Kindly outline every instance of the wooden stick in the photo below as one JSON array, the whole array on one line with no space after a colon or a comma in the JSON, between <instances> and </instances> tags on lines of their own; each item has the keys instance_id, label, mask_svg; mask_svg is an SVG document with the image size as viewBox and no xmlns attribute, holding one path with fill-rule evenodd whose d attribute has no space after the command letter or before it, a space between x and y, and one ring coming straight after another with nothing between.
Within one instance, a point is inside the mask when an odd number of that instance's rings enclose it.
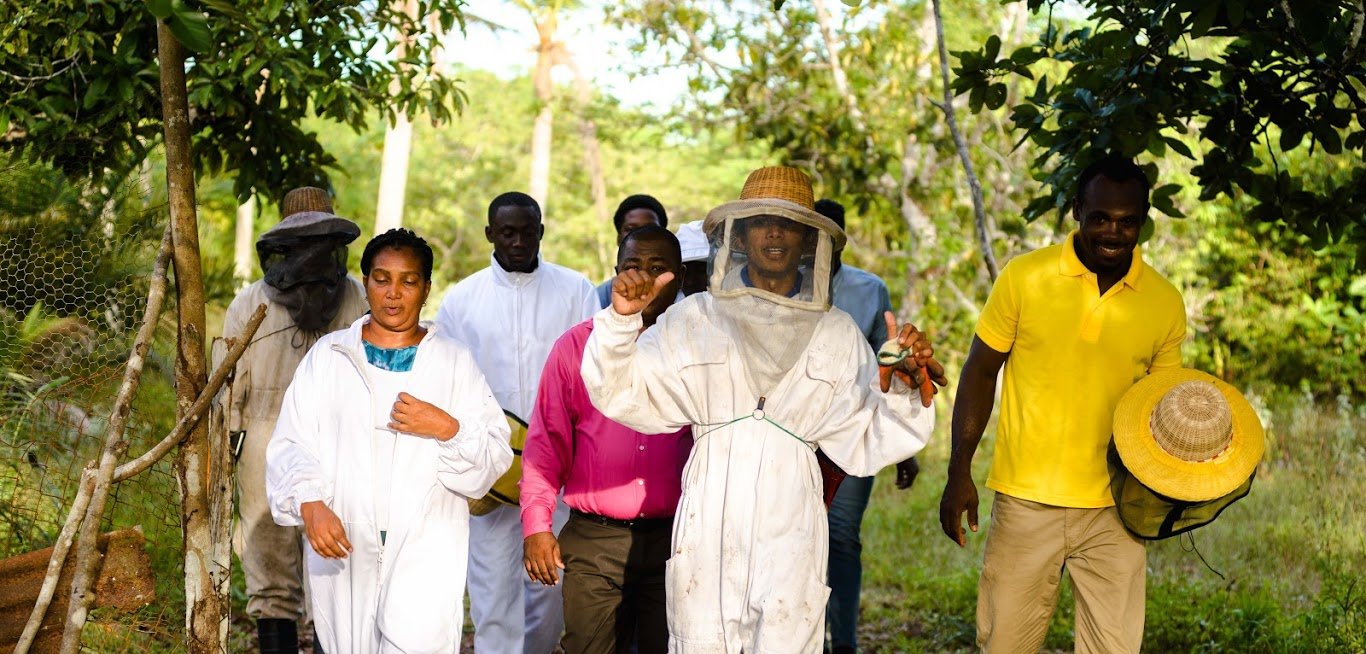
<instances>
[{"instance_id":1,"label":"wooden stick","mask_svg":"<svg viewBox=\"0 0 1366 654\"><path fill-rule=\"evenodd\" d=\"M49 607L68 552L79 527L79 537L76 541L75 571L72 584L72 608L76 607L78 601L87 603L81 607L82 619L90 598L96 564L95 555L99 528L115 463L127 448L125 433L126 424L161 312L167 284L167 274L172 248L171 231L168 225L163 236L151 279L144 314L125 368L125 373L106 428L106 437L97 468L92 461L83 473L81 486L54 550L36 603L15 650L15 654L26 654L33 642ZM64 643L71 628L71 612L69 610L67 628L63 637Z\"/></svg>"},{"instance_id":2,"label":"wooden stick","mask_svg":"<svg viewBox=\"0 0 1366 654\"><path fill-rule=\"evenodd\" d=\"M266 304L260 304L245 324L239 337L229 350L223 360L210 378L204 390L167 436L142 455L119 466L114 472L113 481L118 482L124 481L146 470L177 446L205 413L214 397L226 381L227 377L248 346L266 315Z\"/></svg>"}]
</instances>

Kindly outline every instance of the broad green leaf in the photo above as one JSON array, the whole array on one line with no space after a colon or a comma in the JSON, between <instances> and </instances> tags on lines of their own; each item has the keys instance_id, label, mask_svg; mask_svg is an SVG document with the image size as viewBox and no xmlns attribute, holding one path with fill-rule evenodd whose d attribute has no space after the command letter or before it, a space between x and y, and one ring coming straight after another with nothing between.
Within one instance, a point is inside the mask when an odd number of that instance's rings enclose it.
<instances>
[{"instance_id":1,"label":"broad green leaf","mask_svg":"<svg viewBox=\"0 0 1366 654\"><path fill-rule=\"evenodd\" d=\"M212 47L212 36L208 26L207 20L203 14L192 10L178 11L167 21L168 27L179 42L191 52L206 52Z\"/></svg>"},{"instance_id":2,"label":"broad green leaf","mask_svg":"<svg viewBox=\"0 0 1366 654\"><path fill-rule=\"evenodd\" d=\"M161 21L167 19L172 13L172 0L145 0L145 3L151 14Z\"/></svg>"}]
</instances>

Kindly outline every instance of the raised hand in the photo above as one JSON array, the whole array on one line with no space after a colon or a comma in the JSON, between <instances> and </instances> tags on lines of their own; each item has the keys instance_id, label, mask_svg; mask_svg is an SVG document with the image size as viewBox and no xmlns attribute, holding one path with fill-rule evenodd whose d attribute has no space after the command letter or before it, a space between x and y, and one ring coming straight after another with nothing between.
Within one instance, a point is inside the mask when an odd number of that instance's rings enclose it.
<instances>
[{"instance_id":1,"label":"raised hand","mask_svg":"<svg viewBox=\"0 0 1366 654\"><path fill-rule=\"evenodd\" d=\"M391 429L417 436L431 438L442 441L452 439L459 431L461 423L442 409L430 403L421 400L405 392L400 392L391 412L391 420L388 425Z\"/></svg>"},{"instance_id":2,"label":"raised hand","mask_svg":"<svg viewBox=\"0 0 1366 654\"><path fill-rule=\"evenodd\" d=\"M300 508L306 534L310 544L317 553L325 558L341 559L346 557L353 549L347 537L343 524L334 512L321 501L304 502Z\"/></svg>"},{"instance_id":3,"label":"raised hand","mask_svg":"<svg viewBox=\"0 0 1366 654\"><path fill-rule=\"evenodd\" d=\"M635 269L628 269L620 272L613 280L611 290L612 308L619 314L624 316L637 314L644 310L674 278L674 273L666 272L652 278L645 272Z\"/></svg>"},{"instance_id":4,"label":"raised hand","mask_svg":"<svg viewBox=\"0 0 1366 654\"><path fill-rule=\"evenodd\" d=\"M927 336L910 323L905 324L898 330L894 315L888 310L883 314L890 339L879 353L881 389L886 393L890 388L890 379L895 375L908 385L919 389L922 405L926 407L931 406L933 397L938 391L936 385L941 386L948 384L943 366L933 358L933 349Z\"/></svg>"}]
</instances>

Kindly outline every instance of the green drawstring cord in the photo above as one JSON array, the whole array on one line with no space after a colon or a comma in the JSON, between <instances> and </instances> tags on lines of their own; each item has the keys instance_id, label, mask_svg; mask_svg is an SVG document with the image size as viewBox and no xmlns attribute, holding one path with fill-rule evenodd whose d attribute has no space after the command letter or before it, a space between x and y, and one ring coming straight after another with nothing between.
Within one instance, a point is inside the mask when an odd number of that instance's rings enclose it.
<instances>
[{"instance_id":1,"label":"green drawstring cord","mask_svg":"<svg viewBox=\"0 0 1366 654\"><path fill-rule=\"evenodd\" d=\"M730 421L714 423L702 423L695 426L700 427L713 427L694 437L695 442L713 432L747 419L761 420L772 425L801 443L810 447L809 443L802 438L766 416L763 407L766 401L766 397L761 396L755 410L748 414L740 416Z\"/></svg>"}]
</instances>

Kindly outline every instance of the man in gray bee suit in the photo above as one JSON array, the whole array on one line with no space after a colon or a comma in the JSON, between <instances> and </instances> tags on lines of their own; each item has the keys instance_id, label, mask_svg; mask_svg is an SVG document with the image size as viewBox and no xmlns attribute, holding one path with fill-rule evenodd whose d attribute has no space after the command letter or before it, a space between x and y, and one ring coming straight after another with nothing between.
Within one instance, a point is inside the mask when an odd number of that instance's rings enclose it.
<instances>
[{"instance_id":1,"label":"man in gray bee suit","mask_svg":"<svg viewBox=\"0 0 1366 654\"><path fill-rule=\"evenodd\" d=\"M226 310L223 332L224 339L236 338L259 303L267 304L267 315L236 366L233 378L220 397L237 460L236 469L239 519L236 541L246 580L248 615L256 620L262 654L298 652L298 621L305 616L300 529L276 525L270 516L265 487L265 453L279 413L284 393L307 350L324 334L348 326L368 309L362 284L346 272L346 246L361 234L357 224L334 215L326 190L306 186L288 192L281 204L282 221L259 237L256 246L264 277L240 291ZM215 367L227 348L214 347Z\"/></svg>"}]
</instances>

